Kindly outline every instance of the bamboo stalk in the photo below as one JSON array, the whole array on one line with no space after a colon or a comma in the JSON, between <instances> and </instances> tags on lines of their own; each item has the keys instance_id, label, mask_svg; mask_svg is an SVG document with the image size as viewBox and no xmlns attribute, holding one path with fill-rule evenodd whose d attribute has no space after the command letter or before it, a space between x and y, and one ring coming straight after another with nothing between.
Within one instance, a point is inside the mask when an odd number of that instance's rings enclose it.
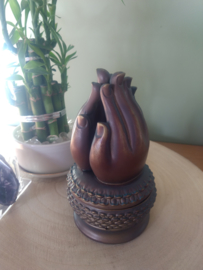
<instances>
[{"instance_id":1,"label":"bamboo stalk","mask_svg":"<svg viewBox=\"0 0 203 270\"><path fill-rule=\"evenodd\" d=\"M28 115L33 115L30 101L30 97L28 91L26 91L26 100L28 108ZM33 125L34 125L34 123L30 123Z\"/></svg>"},{"instance_id":2,"label":"bamboo stalk","mask_svg":"<svg viewBox=\"0 0 203 270\"><path fill-rule=\"evenodd\" d=\"M61 89L60 85L55 81L53 81L52 84L53 93L52 98L55 111L59 111L63 109L63 108L60 91ZM61 117L57 119L58 127L59 131L59 135L61 132L65 132L64 122L63 121L63 117Z\"/></svg>"},{"instance_id":3,"label":"bamboo stalk","mask_svg":"<svg viewBox=\"0 0 203 270\"><path fill-rule=\"evenodd\" d=\"M32 76L33 84L36 86L40 86L40 91L42 96L43 104L44 109L47 114L55 112L54 111L54 107L52 103L52 96L51 98L52 93L51 82L52 77L51 75L53 74L47 75L37 75L37 77L34 73ZM58 135L58 128L57 121L55 118L54 120L50 120L48 121L49 133L52 135ZM50 62L49 59L46 59L46 68L47 70L51 70ZM29 55L30 57L35 56L35 51L34 53L30 47L28 50L29 51ZM47 84L45 86L43 83L45 79L43 78L47 78L46 79ZM38 61L42 61L42 58L41 60L39 59Z\"/></svg>"},{"instance_id":4,"label":"bamboo stalk","mask_svg":"<svg viewBox=\"0 0 203 270\"><path fill-rule=\"evenodd\" d=\"M30 78L34 86L39 86L43 84L44 76L39 74L32 73L28 73L30 77L29 76L29 80ZM31 49L28 45L28 53L29 57L40 57ZM37 59L38 62L43 62L43 60L41 59ZM31 39L32 42L34 42L34 39Z\"/></svg>"},{"instance_id":5,"label":"bamboo stalk","mask_svg":"<svg viewBox=\"0 0 203 270\"><path fill-rule=\"evenodd\" d=\"M54 46L56 42L56 38L53 31L51 35L49 24L54 30L56 29L55 22L56 4L58 0L52 0L50 5L47 0L38 1L28 0L30 10L34 34L34 38L32 42L29 42L24 35L24 30L26 34L26 29L21 28L21 37L25 42L28 47L28 53L26 52L25 58L29 53L29 56L37 57L36 59L43 62L47 73L42 72L43 75L39 75L39 72L34 68L28 72L23 69L25 65L25 61L21 63L21 67L23 74L25 86L28 89L27 94L29 97L29 103L27 103L28 112L31 107L33 115L38 115L46 113L51 113L65 109L64 93L68 90L67 75L67 68L62 69L61 78L61 84L56 83L52 85L51 84L53 80L52 76L53 76L49 58L43 57L42 52L44 55L48 52L52 45ZM48 126L51 134L56 136L60 132L69 131L66 115L56 120L52 120L48 121ZM0 0L0 17L2 25L2 31L8 47L16 53L17 49L11 43L7 29L7 24L5 16L5 9L4 4L5 0ZM36 122L36 128L37 136L40 141L44 141L48 134L46 129L47 123L45 122ZM42 40L40 33L40 28L41 24L44 28L46 37L46 41ZM21 49L21 60L24 53ZM40 23L41 18L42 17L44 24ZM49 19L48 16L47 10L49 7ZM66 53L62 51L62 57ZM43 43L45 48L41 47ZM40 19L38 14L41 14ZM38 59L40 55L41 59Z\"/></svg>"},{"instance_id":6,"label":"bamboo stalk","mask_svg":"<svg viewBox=\"0 0 203 270\"><path fill-rule=\"evenodd\" d=\"M50 17L51 21L51 25L54 30L55 28L55 19L56 5L53 0L52 3L53 4L48 4L49 8Z\"/></svg>"},{"instance_id":7,"label":"bamboo stalk","mask_svg":"<svg viewBox=\"0 0 203 270\"><path fill-rule=\"evenodd\" d=\"M27 101L26 89L24 85L20 86L17 86L14 90L14 91L16 98L16 103L18 107L20 115L23 116L29 115L29 110L28 106ZM26 123L22 122L21 125L21 131L24 141L26 141L33 137L34 136L33 131L31 128L32 124L33 123Z\"/></svg>"},{"instance_id":8,"label":"bamboo stalk","mask_svg":"<svg viewBox=\"0 0 203 270\"><path fill-rule=\"evenodd\" d=\"M43 103L41 95L40 88L35 86L33 86L31 90L30 99L31 106L33 114L34 115L39 115L44 114L44 110ZM35 122L36 130L37 137L40 142L41 142L45 141L48 135L46 128L46 124L43 120L42 122Z\"/></svg>"},{"instance_id":9,"label":"bamboo stalk","mask_svg":"<svg viewBox=\"0 0 203 270\"><path fill-rule=\"evenodd\" d=\"M60 96L62 105L62 109L66 108L65 107L65 92L66 92L68 88L68 84L67 80L68 80L67 72L67 68L66 67L62 73L61 71L61 83L60 88L61 86ZM65 114L62 118L64 128L66 133L68 133L70 131L69 126L67 121L67 117Z\"/></svg>"},{"instance_id":10,"label":"bamboo stalk","mask_svg":"<svg viewBox=\"0 0 203 270\"><path fill-rule=\"evenodd\" d=\"M61 71L61 81L62 91L65 93L68 89L68 78L67 73L67 69L66 67L63 71L62 73Z\"/></svg>"},{"instance_id":11,"label":"bamboo stalk","mask_svg":"<svg viewBox=\"0 0 203 270\"><path fill-rule=\"evenodd\" d=\"M43 17L44 22L44 26L47 42L49 45L50 41L50 32L47 26L47 0L43 0L43 8L45 16L46 17Z\"/></svg>"},{"instance_id":12,"label":"bamboo stalk","mask_svg":"<svg viewBox=\"0 0 203 270\"><path fill-rule=\"evenodd\" d=\"M40 87L42 95L44 107L47 114L55 112L54 111L54 107L52 101L52 97L51 90L50 92L47 85L41 85ZM56 119L52 120L49 120L48 123L50 135L57 135L58 137L59 133L58 128L57 121Z\"/></svg>"},{"instance_id":13,"label":"bamboo stalk","mask_svg":"<svg viewBox=\"0 0 203 270\"><path fill-rule=\"evenodd\" d=\"M37 45L39 42L39 37L40 39L39 34L37 29L38 21L38 16L36 16L36 6L34 1L30 0L30 7L32 22L34 34L36 43Z\"/></svg>"},{"instance_id":14,"label":"bamboo stalk","mask_svg":"<svg viewBox=\"0 0 203 270\"><path fill-rule=\"evenodd\" d=\"M65 92L61 89L63 89L61 84L58 84L59 90L60 88L59 93L61 101L61 110L65 109ZM70 131L69 126L67 120L67 116L66 114L62 116L63 127L65 132L68 133Z\"/></svg>"},{"instance_id":15,"label":"bamboo stalk","mask_svg":"<svg viewBox=\"0 0 203 270\"><path fill-rule=\"evenodd\" d=\"M62 116L64 128L65 128L65 132L68 133L70 130L69 125L67 120L67 116L65 115L63 116ZM65 93L63 93L61 97L62 101L62 106L65 110Z\"/></svg>"}]
</instances>

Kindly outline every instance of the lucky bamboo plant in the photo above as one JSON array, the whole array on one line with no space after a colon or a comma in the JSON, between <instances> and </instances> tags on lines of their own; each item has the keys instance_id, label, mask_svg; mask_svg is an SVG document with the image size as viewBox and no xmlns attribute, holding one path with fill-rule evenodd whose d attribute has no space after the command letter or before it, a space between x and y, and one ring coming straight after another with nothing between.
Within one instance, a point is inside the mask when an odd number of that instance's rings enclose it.
<instances>
[{"instance_id":1,"label":"lucky bamboo plant","mask_svg":"<svg viewBox=\"0 0 203 270\"><path fill-rule=\"evenodd\" d=\"M5 48L18 55L18 63L11 63L9 66L14 69L13 74L7 79L12 82L15 97L9 92L7 94L12 104L18 107L21 116L30 115L39 115L48 114L65 109L64 95L68 88L67 63L76 57L76 52L70 53L74 46L71 45L67 46L63 40L58 29L58 25L55 21L57 0L53 0L49 2L46 0L0 0L0 18L3 36L5 41ZM59 118L46 121L35 122L35 131L39 141L44 142L49 135L59 135L59 133L69 131L66 114ZM25 141L33 137L33 123L21 122L21 132ZM54 81L53 76L55 71L54 66L58 67L61 77L61 82ZM6 21L7 9L11 9L15 21ZM54 48L58 45L58 51Z\"/></svg>"}]
</instances>

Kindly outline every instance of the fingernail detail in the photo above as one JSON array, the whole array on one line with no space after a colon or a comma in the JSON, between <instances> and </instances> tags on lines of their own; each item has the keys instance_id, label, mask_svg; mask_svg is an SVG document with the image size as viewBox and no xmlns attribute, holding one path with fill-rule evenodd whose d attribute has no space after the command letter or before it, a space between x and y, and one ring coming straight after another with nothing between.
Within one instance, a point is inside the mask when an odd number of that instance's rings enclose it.
<instances>
[{"instance_id":1,"label":"fingernail detail","mask_svg":"<svg viewBox=\"0 0 203 270\"><path fill-rule=\"evenodd\" d=\"M87 119L81 115L80 114L77 118L77 126L82 129L83 128L87 125Z\"/></svg>"},{"instance_id":2,"label":"fingernail detail","mask_svg":"<svg viewBox=\"0 0 203 270\"><path fill-rule=\"evenodd\" d=\"M102 125L98 123L97 125L96 134L97 137L102 137L103 133L104 133L104 129L103 125Z\"/></svg>"},{"instance_id":3,"label":"fingernail detail","mask_svg":"<svg viewBox=\"0 0 203 270\"><path fill-rule=\"evenodd\" d=\"M110 84L115 84L117 79L118 75L123 74L125 73L122 72L117 72L113 74L112 73L110 80Z\"/></svg>"},{"instance_id":4,"label":"fingernail detail","mask_svg":"<svg viewBox=\"0 0 203 270\"><path fill-rule=\"evenodd\" d=\"M110 76L108 71L104 69L100 68L98 69L97 70L98 83L104 83L102 84L107 83L109 82L109 80Z\"/></svg>"},{"instance_id":5,"label":"fingernail detail","mask_svg":"<svg viewBox=\"0 0 203 270\"><path fill-rule=\"evenodd\" d=\"M103 86L102 89L103 93L106 97L110 97L112 93L112 90L110 85L108 84L107 84Z\"/></svg>"},{"instance_id":6,"label":"fingernail detail","mask_svg":"<svg viewBox=\"0 0 203 270\"><path fill-rule=\"evenodd\" d=\"M130 77L125 77L124 80L124 85L129 88L130 88L132 80L132 78Z\"/></svg>"},{"instance_id":7,"label":"fingernail detail","mask_svg":"<svg viewBox=\"0 0 203 270\"><path fill-rule=\"evenodd\" d=\"M124 84L123 83L123 81L125 74L124 73L119 75L118 75L117 79L117 83L120 85Z\"/></svg>"}]
</instances>

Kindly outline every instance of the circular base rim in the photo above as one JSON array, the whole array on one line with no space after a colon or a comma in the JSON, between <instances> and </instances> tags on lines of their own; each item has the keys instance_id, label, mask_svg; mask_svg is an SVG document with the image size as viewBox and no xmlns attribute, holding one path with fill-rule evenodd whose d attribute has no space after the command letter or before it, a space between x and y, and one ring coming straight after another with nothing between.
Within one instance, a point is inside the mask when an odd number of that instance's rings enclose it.
<instances>
[{"instance_id":1,"label":"circular base rim","mask_svg":"<svg viewBox=\"0 0 203 270\"><path fill-rule=\"evenodd\" d=\"M31 172L25 169L19 165L20 169L21 170L30 176L30 177L43 179L52 178L60 177L68 174L69 170L68 168L66 171L64 171L56 173L37 173Z\"/></svg>"},{"instance_id":2,"label":"circular base rim","mask_svg":"<svg viewBox=\"0 0 203 270\"><path fill-rule=\"evenodd\" d=\"M146 215L140 222L129 228L124 230L115 231L101 230L96 228L89 225L83 220L74 212L74 219L75 223L78 228L84 235L93 240L101 243L108 244L119 244L127 242L132 240L139 236L145 229L147 227L149 220L149 214Z\"/></svg>"}]
</instances>

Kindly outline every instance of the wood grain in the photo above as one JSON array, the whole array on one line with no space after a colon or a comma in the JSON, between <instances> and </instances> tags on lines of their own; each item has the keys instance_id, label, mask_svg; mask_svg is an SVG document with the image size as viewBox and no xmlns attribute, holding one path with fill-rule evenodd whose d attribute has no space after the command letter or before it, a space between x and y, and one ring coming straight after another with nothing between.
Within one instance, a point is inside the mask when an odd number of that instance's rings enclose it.
<instances>
[{"instance_id":1,"label":"wood grain","mask_svg":"<svg viewBox=\"0 0 203 270\"><path fill-rule=\"evenodd\" d=\"M189 145L183 144L169 143L161 142L157 142L160 144L176 152L189 160L193 163L203 171L203 146Z\"/></svg>"},{"instance_id":2,"label":"wood grain","mask_svg":"<svg viewBox=\"0 0 203 270\"><path fill-rule=\"evenodd\" d=\"M159 144L151 142L147 163L155 175L155 181L157 188L157 199L151 213L149 225L141 236L130 242L120 245L106 245L95 242L87 238L79 231L74 223L72 210L66 198L66 183L65 178L42 180L38 179L32 182L26 193L19 199L4 218L0 222L0 269L5 270L74 270L78 269L99 270L107 269L112 270L136 269L165 270L203 270L203 207L203 172L186 159Z\"/></svg>"}]
</instances>

